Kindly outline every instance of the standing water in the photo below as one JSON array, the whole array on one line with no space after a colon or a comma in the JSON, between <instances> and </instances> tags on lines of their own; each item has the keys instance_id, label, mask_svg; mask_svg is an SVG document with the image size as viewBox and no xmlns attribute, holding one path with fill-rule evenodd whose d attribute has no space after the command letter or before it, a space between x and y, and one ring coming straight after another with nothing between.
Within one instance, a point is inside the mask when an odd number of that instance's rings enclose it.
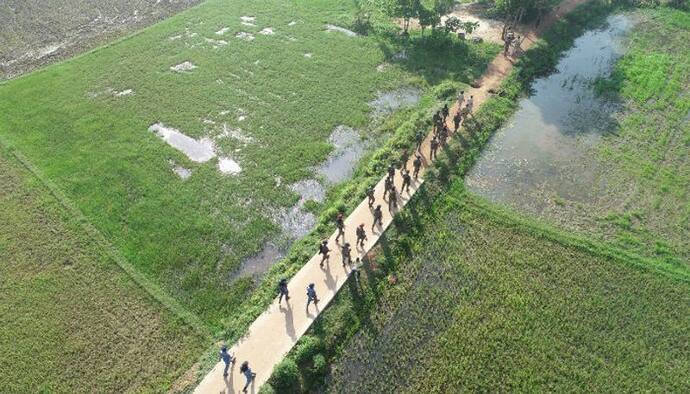
<instances>
[{"instance_id":1,"label":"standing water","mask_svg":"<svg viewBox=\"0 0 690 394\"><path fill-rule=\"evenodd\" d=\"M558 72L535 81L533 85L533 95L520 101L519 109L506 126L495 135L466 179L467 186L475 192L492 200L519 206L538 214L546 209L555 197L577 202L586 202L597 198L607 186L600 176L605 171L591 153L602 134L615 128L615 122L612 117L615 110L615 105L597 97L593 89L593 83L597 78L609 76L615 62L624 53L624 41L635 21L628 15L616 15L609 17L604 28L587 32L575 41L573 48L566 53L557 66Z\"/></svg>"}]
</instances>

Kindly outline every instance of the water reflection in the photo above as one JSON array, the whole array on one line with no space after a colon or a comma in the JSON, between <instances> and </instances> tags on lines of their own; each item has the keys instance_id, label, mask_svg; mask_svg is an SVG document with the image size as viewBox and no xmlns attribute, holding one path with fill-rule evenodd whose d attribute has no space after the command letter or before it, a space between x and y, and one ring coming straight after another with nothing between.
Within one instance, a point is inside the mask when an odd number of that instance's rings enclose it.
<instances>
[{"instance_id":1,"label":"water reflection","mask_svg":"<svg viewBox=\"0 0 690 394\"><path fill-rule=\"evenodd\" d=\"M609 76L615 62L624 52L626 35L634 24L634 20L628 15L616 15L608 18L607 26L598 30L589 31L575 41L574 47L566 53L557 66L558 72L534 82L532 96L519 101L519 110L502 130L495 135L473 169L467 176L466 182L472 190L492 200L528 207L532 210L540 212L552 202L544 196L553 196L577 202L591 201L607 187L600 175L604 170L591 154L593 146L597 144L602 134L613 129L616 125L612 115L616 109L615 105L596 96L591 85L596 78Z\"/></svg>"}]
</instances>

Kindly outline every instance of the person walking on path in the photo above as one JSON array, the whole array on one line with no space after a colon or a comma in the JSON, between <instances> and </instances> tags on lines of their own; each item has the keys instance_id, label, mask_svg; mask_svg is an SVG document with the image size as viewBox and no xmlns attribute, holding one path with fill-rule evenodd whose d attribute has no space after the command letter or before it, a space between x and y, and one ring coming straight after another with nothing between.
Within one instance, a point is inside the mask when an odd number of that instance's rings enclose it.
<instances>
[{"instance_id":1,"label":"person walking on path","mask_svg":"<svg viewBox=\"0 0 690 394\"><path fill-rule=\"evenodd\" d=\"M389 192L389 211L391 211L391 212L398 207L397 200L397 192L395 186L392 186L391 190Z\"/></svg>"},{"instance_id":2,"label":"person walking on path","mask_svg":"<svg viewBox=\"0 0 690 394\"><path fill-rule=\"evenodd\" d=\"M228 370L231 364L234 364L236 360L235 359L232 355L228 353L228 349L226 345L223 345L219 353L219 360L222 360L225 364L223 376L226 377L228 376Z\"/></svg>"},{"instance_id":3,"label":"person walking on path","mask_svg":"<svg viewBox=\"0 0 690 394\"><path fill-rule=\"evenodd\" d=\"M453 118L454 130L453 132L456 133L459 128L461 121L462 116L461 115L460 109L457 110Z\"/></svg>"},{"instance_id":4,"label":"person walking on path","mask_svg":"<svg viewBox=\"0 0 690 394\"><path fill-rule=\"evenodd\" d=\"M416 150L419 151L423 142L425 135L423 131L419 130L416 134L415 136L416 146Z\"/></svg>"},{"instance_id":5,"label":"person walking on path","mask_svg":"<svg viewBox=\"0 0 690 394\"><path fill-rule=\"evenodd\" d=\"M336 217L336 226L338 230L338 233L336 237L336 241L337 243L339 239L342 235L344 239L344 227L345 229L343 213L339 212Z\"/></svg>"},{"instance_id":6,"label":"person walking on path","mask_svg":"<svg viewBox=\"0 0 690 394\"><path fill-rule=\"evenodd\" d=\"M329 256L330 251L327 240L322 240L321 244L319 246L319 254L323 254L322 259L320 263L320 267L323 268L325 260L329 260L330 254Z\"/></svg>"},{"instance_id":7,"label":"person walking on path","mask_svg":"<svg viewBox=\"0 0 690 394\"><path fill-rule=\"evenodd\" d=\"M439 142L440 146L445 146L446 144L447 139L449 135L449 130L447 126L447 125L444 124L439 134Z\"/></svg>"},{"instance_id":8,"label":"person walking on path","mask_svg":"<svg viewBox=\"0 0 690 394\"><path fill-rule=\"evenodd\" d=\"M356 245L360 247L364 247L364 243L367 239L366 233L364 228L364 224L362 223L357 227L356 232L356 239L357 237Z\"/></svg>"},{"instance_id":9,"label":"person walking on path","mask_svg":"<svg viewBox=\"0 0 690 394\"><path fill-rule=\"evenodd\" d=\"M403 170L403 169L406 170L407 168L407 163L409 159L410 154L407 148L406 148L404 149L403 149L401 157L401 164L400 169Z\"/></svg>"},{"instance_id":10,"label":"person walking on path","mask_svg":"<svg viewBox=\"0 0 690 394\"><path fill-rule=\"evenodd\" d=\"M436 136L434 136L431 141L430 146L430 159L433 160L436 158L436 154L439 144L438 140Z\"/></svg>"},{"instance_id":11,"label":"person walking on path","mask_svg":"<svg viewBox=\"0 0 690 394\"><path fill-rule=\"evenodd\" d=\"M439 123L441 118L440 115L440 111L438 111L433 115L432 119L432 123L434 128L434 133Z\"/></svg>"},{"instance_id":12,"label":"person walking on path","mask_svg":"<svg viewBox=\"0 0 690 394\"><path fill-rule=\"evenodd\" d=\"M404 170L402 174L403 181L402 184L401 189L401 193L402 193L407 189L408 195L411 182L411 177L409 171L405 170Z\"/></svg>"},{"instance_id":13,"label":"person walking on path","mask_svg":"<svg viewBox=\"0 0 690 394\"><path fill-rule=\"evenodd\" d=\"M466 107L465 107L467 114L466 116L470 114L471 113L473 108L473 104L474 100L473 101L473 96L470 96L470 97L467 101Z\"/></svg>"},{"instance_id":14,"label":"person walking on path","mask_svg":"<svg viewBox=\"0 0 690 394\"><path fill-rule=\"evenodd\" d=\"M314 283L310 283L307 288L307 296L308 298L306 307L308 311L308 309L310 304L313 302L315 306L316 306L319 300L318 301L317 295L315 289L315 285Z\"/></svg>"},{"instance_id":15,"label":"person walking on path","mask_svg":"<svg viewBox=\"0 0 690 394\"><path fill-rule=\"evenodd\" d=\"M422 164L421 156L418 154L415 155L415 159L413 162L413 174L415 179L417 179L421 168Z\"/></svg>"},{"instance_id":16,"label":"person walking on path","mask_svg":"<svg viewBox=\"0 0 690 394\"><path fill-rule=\"evenodd\" d=\"M504 57L508 57L508 52L514 39L514 34L510 28L508 28L508 30L503 39L504 41L504 48L503 53Z\"/></svg>"},{"instance_id":17,"label":"person walking on path","mask_svg":"<svg viewBox=\"0 0 690 394\"><path fill-rule=\"evenodd\" d=\"M368 200L369 209L370 208L372 208L375 201L375 197L374 192L375 194L375 188L374 186L370 186L367 190L366 193Z\"/></svg>"},{"instance_id":18,"label":"person walking on path","mask_svg":"<svg viewBox=\"0 0 690 394\"><path fill-rule=\"evenodd\" d=\"M393 180L395 176L395 166L392 164L390 164L388 168L388 170L387 175L389 179Z\"/></svg>"},{"instance_id":19,"label":"person walking on path","mask_svg":"<svg viewBox=\"0 0 690 394\"><path fill-rule=\"evenodd\" d=\"M342 262L342 266L345 267L346 263L351 264L352 263L351 258L351 248L350 244L346 242L343 246L341 250Z\"/></svg>"},{"instance_id":20,"label":"person walking on path","mask_svg":"<svg viewBox=\"0 0 690 394\"><path fill-rule=\"evenodd\" d=\"M372 214L373 214L372 232L374 232L374 229L377 223L378 223L379 226L382 226L382 211L380 203L374 210Z\"/></svg>"},{"instance_id":21,"label":"person walking on path","mask_svg":"<svg viewBox=\"0 0 690 394\"><path fill-rule=\"evenodd\" d=\"M393 185L393 181L390 177L386 177L385 181L384 182L384 190L383 199L386 200L386 197L392 187L394 187Z\"/></svg>"},{"instance_id":22,"label":"person walking on path","mask_svg":"<svg viewBox=\"0 0 690 394\"><path fill-rule=\"evenodd\" d=\"M442 109L443 122L445 123L446 120L449 114L449 108L447 102Z\"/></svg>"},{"instance_id":23,"label":"person walking on path","mask_svg":"<svg viewBox=\"0 0 690 394\"><path fill-rule=\"evenodd\" d=\"M285 301L288 302L290 298L287 283L287 279L283 278L279 281L278 287L279 295L279 305L281 304L283 297L287 300Z\"/></svg>"},{"instance_id":24,"label":"person walking on path","mask_svg":"<svg viewBox=\"0 0 690 394\"><path fill-rule=\"evenodd\" d=\"M460 91L457 96L458 109L459 108L461 108L463 103L464 103L464 91Z\"/></svg>"},{"instance_id":25,"label":"person walking on path","mask_svg":"<svg viewBox=\"0 0 690 394\"><path fill-rule=\"evenodd\" d=\"M246 383L242 391L245 393L247 392L247 389L252 382L256 376L256 373L253 372L249 366L249 365L248 361L245 361L241 364L240 371L246 378Z\"/></svg>"}]
</instances>

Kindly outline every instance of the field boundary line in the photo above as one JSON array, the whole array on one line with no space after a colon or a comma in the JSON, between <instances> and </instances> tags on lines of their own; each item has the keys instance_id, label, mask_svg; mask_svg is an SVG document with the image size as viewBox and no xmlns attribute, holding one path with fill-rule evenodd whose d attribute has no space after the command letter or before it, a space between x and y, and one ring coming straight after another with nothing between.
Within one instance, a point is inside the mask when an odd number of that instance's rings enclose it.
<instances>
[{"instance_id":1,"label":"field boundary line","mask_svg":"<svg viewBox=\"0 0 690 394\"><path fill-rule=\"evenodd\" d=\"M501 224L527 230L536 235L566 246L577 248L591 254L611 260L616 260L625 264L664 275L674 280L690 283L690 273L674 269L667 264L656 259L643 256L620 248L602 241L592 239L580 234L563 230L543 221L525 217L507 208L492 203L475 194L468 191L464 200L451 196L447 197L459 204L464 204L467 208L474 212L499 222Z\"/></svg>"},{"instance_id":2,"label":"field boundary line","mask_svg":"<svg viewBox=\"0 0 690 394\"><path fill-rule=\"evenodd\" d=\"M130 263L89 220L81 210L63 193L59 187L42 174L33 165L19 150L6 142L4 137L0 135L0 147L7 151L41 183L59 203L77 222L90 238L98 244L116 264L121 269L139 286L156 301L162 305L175 316L193 328L204 337L212 337L211 332L198 316L188 310L170 296L161 288L149 280Z\"/></svg>"}]
</instances>

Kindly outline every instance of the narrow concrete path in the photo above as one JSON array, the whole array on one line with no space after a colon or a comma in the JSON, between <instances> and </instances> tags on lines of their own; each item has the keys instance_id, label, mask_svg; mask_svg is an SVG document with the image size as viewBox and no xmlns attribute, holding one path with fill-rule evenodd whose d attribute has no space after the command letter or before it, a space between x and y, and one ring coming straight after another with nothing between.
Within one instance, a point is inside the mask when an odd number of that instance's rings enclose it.
<instances>
[{"instance_id":1,"label":"narrow concrete path","mask_svg":"<svg viewBox=\"0 0 690 394\"><path fill-rule=\"evenodd\" d=\"M321 255L314 255L289 282L290 302L279 305L277 298L250 326L247 333L229 350L238 358L228 377L223 377L224 364L220 361L202 381L194 393L241 393L246 380L239 371L239 365L246 360L257 375L247 392L256 393L270 376L274 368L308 329L321 311L331 302L352 271L350 267L341 265L340 247L347 241L352 245L352 259L364 256L377 242L380 237L392 222L394 214L405 206L423 183L424 172L432 163L429 157L432 133L428 134L421 148L424 163L417 180L412 183L409 192L398 193L398 210L388 211L388 203L383 197L385 175L375 187L376 204L381 204L383 212L383 223L372 230L373 216L366 200L362 201L345 220L345 239L336 242L336 232L329 238L331 252L330 261L324 268L320 268ZM466 99L474 95L474 108L477 108L490 97L489 90L497 89L514 65L500 53L489 65L478 86L465 92ZM540 32L550 27L558 18L588 0L565 0L561 5L544 19L539 30L522 29L525 39L522 46L525 50L534 44ZM320 301L317 307L306 308L306 287L313 282ZM363 248L356 248L355 228L363 223L369 237ZM396 171L395 184L398 192L403 184L400 172ZM408 169L412 168L412 156L407 164ZM457 109L457 103L451 110L452 115Z\"/></svg>"}]
</instances>

